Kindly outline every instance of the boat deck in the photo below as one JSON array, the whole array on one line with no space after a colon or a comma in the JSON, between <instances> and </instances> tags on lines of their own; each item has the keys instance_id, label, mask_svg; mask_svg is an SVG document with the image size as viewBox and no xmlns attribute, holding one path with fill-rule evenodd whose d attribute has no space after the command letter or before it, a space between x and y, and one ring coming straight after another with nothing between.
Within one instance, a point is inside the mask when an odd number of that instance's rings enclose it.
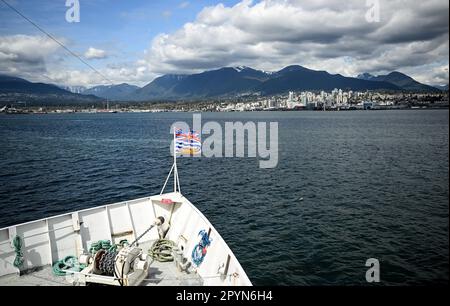
<instances>
[{"instance_id":1,"label":"boat deck","mask_svg":"<svg viewBox=\"0 0 450 306\"><path fill-rule=\"evenodd\" d=\"M53 275L52 268L51 266L45 266L34 271L20 276L16 274L13 274L0 277L0 285L3 286L68 286L72 285L66 281L65 277L60 277Z\"/></svg>"},{"instance_id":2,"label":"boat deck","mask_svg":"<svg viewBox=\"0 0 450 306\"><path fill-rule=\"evenodd\" d=\"M199 286L203 285L203 281L201 277L194 272L188 273L178 271L174 262L160 262L151 260L149 266L148 274L145 280L141 284L141 286ZM0 286L72 286L74 285L67 281L65 276L56 276L53 274L51 266L45 266L20 276L16 274L7 275L0 277ZM153 242L150 242L139 245L145 253Z\"/></svg>"},{"instance_id":3,"label":"boat deck","mask_svg":"<svg viewBox=\"0 0 450 306\"><path fill-rule=\"evenodd\" d=\"M150 264L149 269L148 278L143 281L142 286L152 286L156 285L163 286L203 286L203 281L199 275L195 273L190 273L182 272L178 271L173 262L167 262L163 263L154 261Z\"/></svg>"},{"instance_id":4,"label":"boat deck","mask_svg":"<svg viewBox=\"0 0 450 306\"><path fill-rule=\"evenodd\" d=\"M76 277L77 272L68 272L71 276L54 276L51 265L69 255L80 255L80 250L88 251L94 242L108 240L117 243L124 239L132 241L139 237L140 247L146 254L155 240L159 240L161 227L149 228L156 218L164 217L165 238L177 244L184 257L183 262L190 266L188 272L179 271L174 262L153 262L148 258L149 268L148 273L141 285L156 286L204 285L209 286L251 286L251 281L227 244L206 217L186 198L179 192L168 193L100 206L90 208L14 225L0 229L0 285L90 285L90 281L110 284L113 280L100 277ZM205 253L206 259L197 268L192 262L192 252L204 238L204 234L208 235L209 244ZM18 277L18 269L13 266L16 256L16 249L23 254L22 275ZM130 277L136 280L137 274ZM137 279L142 279L142 273ZM85 272L92 270L88 268Z\"/></svg>"}]
</instances>

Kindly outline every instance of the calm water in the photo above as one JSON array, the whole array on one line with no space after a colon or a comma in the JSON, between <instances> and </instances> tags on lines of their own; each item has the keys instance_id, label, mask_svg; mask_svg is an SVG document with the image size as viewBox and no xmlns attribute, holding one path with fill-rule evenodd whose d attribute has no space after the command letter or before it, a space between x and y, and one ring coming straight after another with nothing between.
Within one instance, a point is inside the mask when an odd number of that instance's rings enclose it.
<instances>
[{"instance_id":1,"label":"calm water","mask_svg":"<svg viewBox=\"0 0 450 306\"><path fill-rule=\"evenodd\" d=\"M279 121L279 165L273 169L259 169L256 158L179 159L179 168L182 191L207 216L231 247L255 285L307 285L365 284L366 259L373 257L380 260L382 284L447 284L449 277L448 237L449 125L448 110L414 111L214 113L203 114L203 121ZM169 152L169 126L179 120L192 121L192 113L162 113L157 114L88 114L0 116L0 227L66 212L154 194L160 191L172 161Z\"/></svg>"}]
</instances>

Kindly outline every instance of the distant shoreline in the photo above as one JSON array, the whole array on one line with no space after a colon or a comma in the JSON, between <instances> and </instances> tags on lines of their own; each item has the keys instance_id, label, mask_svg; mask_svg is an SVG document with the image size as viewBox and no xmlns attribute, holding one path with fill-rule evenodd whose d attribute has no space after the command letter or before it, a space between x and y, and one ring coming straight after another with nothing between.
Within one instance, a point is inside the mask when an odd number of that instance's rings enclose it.
<instances>
[{"instance_id":1,"label":"distant shoreline","mask_svg":"<svg viewBox=\"0 0 450 306\"><path fill-rule=\"evenodd\" d=\"M131 113L196 113L194 112L203 113L228 113L261 112L348 112L359 111L363 112L374 111L394 111L433 110L449 110L449 105L438 105L440 106L402 107L381 107L370 109L358 109L354 108L318 110L319 109L262 109L254 110L232 111L198 110L164 110L142 109L114 110L96 110L84 109L80 110L67 108L63 109L57 109L45 111L40 111L33 109L22 109L10 112L1 112L0 115L35 115L58 114L108 114Z\"/></svg>"}]
</instances>

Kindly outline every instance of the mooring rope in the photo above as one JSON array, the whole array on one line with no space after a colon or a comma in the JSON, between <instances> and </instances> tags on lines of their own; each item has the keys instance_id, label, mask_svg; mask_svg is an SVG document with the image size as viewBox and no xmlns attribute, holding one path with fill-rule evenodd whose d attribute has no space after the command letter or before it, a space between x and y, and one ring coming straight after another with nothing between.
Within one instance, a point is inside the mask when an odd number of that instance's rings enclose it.
<instances>
[{"instance_id":1,"label":"mooring rope","mask_svg":"<svg viewBox=\"0 0 450 306\"><path fill-rule=\"evenodd\" d=\"M22 249L23 245L23 242L20 236L16 235L13 240L14 252L15 250L16 257L15 257L13 265L17 268L20 268L23 264L24 261Z\"/></svg>"},{"instance_id":2,"label":"mooring rope","mask_svg":"<svg viewBox=\"0 0 450 306\"><path fill-rule=\"evenodd\" d=\"M156 241L155 241L151 247L148 251L148 255L155 260L161 262L169 262L174 260L174 259L172 251L175 246L175 242L165 239L160 239Z\"/></svg>"}]
</instances>

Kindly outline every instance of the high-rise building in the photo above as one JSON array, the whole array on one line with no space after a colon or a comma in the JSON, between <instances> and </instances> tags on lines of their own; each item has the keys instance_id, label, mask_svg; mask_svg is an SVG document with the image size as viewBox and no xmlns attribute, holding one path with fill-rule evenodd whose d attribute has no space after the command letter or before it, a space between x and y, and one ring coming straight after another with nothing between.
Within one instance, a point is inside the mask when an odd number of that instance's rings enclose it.
<instances>
[{"instance_id":1,"label":"high-rise building","mask_svg":"<svg viewBox=\"0 0 450 306\"><path fill-rule=\"evenodd\" d=\"M286 100L286 105L288 109L292 109L295 108L296 104L294 100L294 92L289 92L289 96L287 102Z\"/></svg>"}]
</instances>

